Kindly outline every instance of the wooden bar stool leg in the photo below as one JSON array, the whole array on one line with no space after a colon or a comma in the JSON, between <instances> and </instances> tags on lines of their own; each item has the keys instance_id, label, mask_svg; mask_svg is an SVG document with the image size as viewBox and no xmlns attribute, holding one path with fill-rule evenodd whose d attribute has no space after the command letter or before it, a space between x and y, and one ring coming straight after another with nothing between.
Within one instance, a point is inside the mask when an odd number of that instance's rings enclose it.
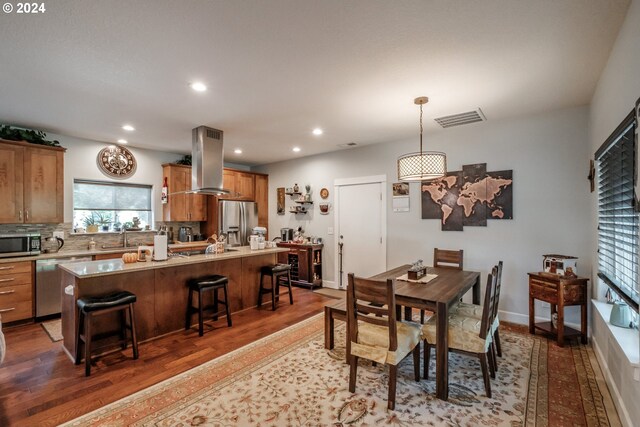
<instances>
[{"instance_id":1,"label":"wooden bar stool leg","mask_svg":"<svg viewBox=\"0 0 640 427\"><path fill-rule=\"evenodd\" d=\"M279 303L280 289L280 280L282 277L283 276L278 273L274 273L273 278L274 276L276 289L275 292L276 298L276 302Z\"/></svg>"},{"instance_id":2,"label":"wooden bar stool leg","mask_svg":"<svg viewBox=\"0 0 640 427\"><path fill-rule=\"evenodd\" d=\"M83 315L81 310L78 310L78 321L77 332L75 341L76 345L75 361L75 365L79 365L81 361L81 356L80 345L81 341L80 339L81 331L84 332L83 329L83 324L84 320Z\"/></svg>"},{"instance_id":3,"label":"wooden bar stool leg","mask_svg":"<svg viewBox=\"0 0 640 427\"><path fill-rule=\"evenodd\" d=\"M85 376L90 376L91 366L91 320L92 316L91 313L86 313L84 316L84 322L85 344Z\"/></svg>"},{"instance_id":4,"label":"wooden bar stool leg","mask_svg":"<svg viewBox=\"0 0 640 427\"><path fill-rule=\"evenodd\" d=\"M199 308L198 306L199 320L199 336L203 336L203 313L202 296L202 292L198 290L198 300Z\"/></svg>"},{"instance_id":5,"label":"wooden bar stool leg","mask_svg":"<svg viewBox=\"0 0 640 427\"><path fill-rule=\"evenodd\" d=\"M191 325L191 318L193 303L193 297L192 299L193 292L191 288L189 288L188 295L188 301L186 313L185 328L185 330L189 330Z\"/></svg>"},{"instance_id":6,"label":"wooden bar stool leg","mask_svg":"<svg viewBox=\"0 0 640 427\"><path fill-rule=\"evenodd\" d=\"M119 311L119 315L121 324L121 328L120 337L122 343L121 346L122 350L126 349L128 345L127 338L127 331L126 310L124 309Z\"/></svg>"},{"instance_id":7,"label":"wooden bar stool leg","mask_svg":"<svg viewBox=\"0 0 640 427\"><path fill-rule=\"evenodd\" d=\"M275 311L276 309L276 285L274 282L274 275L275 277L275 282L277 282L277 275L276 277L273 273L271 276L271 286L272 306L272 311Z\"/></svg>"},{"instance_id":8,"label":"wooden bar stool leg","mask_svg":"<svg viewBox=\"0 0 640 427\"><path fill-rule=\"evenodd\" d=\"M290 270L288 270L287 273L287 280L289 292L289 295L290 305L293 305L292 285L291 281L291 277Z\"/></svg>"},{"instance_id":9,"label":"wooden bar stool leg","mask_svg":"<svg viewBox=\"0 0 640 427\"><path fill-rule=\"evenodd\" d=\"M258 302L257 307L260 308L262 304L263 286L263 281L264 275L261 271L260 278L260 286L258 296Z\"/></svg>"},{"instance_id":10,"label":"wooden bar stool leg","mask_svg":"<svg viewBox=\"0 0 640 427\"><path fill-rule=\"evenodd\" d=\"M137 360L139 355L138 351L138 347L136 330L135 323L134 308L133 303L129 305L129 310L132 341L133 353L133 358Z\"/></svg>"},{"instance_id":11,"label":"wooden bar stool leg","mask_svg":"<svg viewBox=\"0 0 640 427\"><path fill-rule=\"evenodd\" d=\"M220 288L214 288L213 290L214 304L213 302L214 308L214 313L213 320L216 321L218 320L218 313L219 309L218 302L219 302L218 297L218 289Z\"/></svg>"},{"instance_id":12,"label":"wooden bar stool leg","mask_svg":"<svg viewBox=\"0 0 640 427\"><path fill-rule=\"evenodd\" d=\"M230 311L228 295L227 290L227 285L225 282L223 289L225 302L225 306L227 319L228 327L231 327L232 325L231 315Z\"/></svg>"}]
</instances>

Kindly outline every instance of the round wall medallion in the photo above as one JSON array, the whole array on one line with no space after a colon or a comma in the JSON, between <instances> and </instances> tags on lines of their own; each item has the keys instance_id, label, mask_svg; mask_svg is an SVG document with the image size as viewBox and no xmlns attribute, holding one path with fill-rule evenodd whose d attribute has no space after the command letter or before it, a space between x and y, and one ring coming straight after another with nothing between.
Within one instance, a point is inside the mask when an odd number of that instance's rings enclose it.
<instances>
[{"instance_id":1,"label":"round wall medallion","mask_svg":"<svg viewBox=\"0 0 640 427\"><path fill-rule=\"evenodd\" d=\"M119 146L110 146L101 150L98 154L97 159L97 163L101 171L106 175L110 177L123 179L131 176L135 173L137 164L133 154L126 148Z\"/></svg>"},{"instance_id":2,"label":"round wall medallion","mask_svg":"<svg viewBox=\"0 0 640 427\"><path fill-rule=\"evenodd\" d=\"M327 188L322 188L320 191L320 195L322 199L327 199L329 195L329 192Z\"/></svg>"}]
</instances>

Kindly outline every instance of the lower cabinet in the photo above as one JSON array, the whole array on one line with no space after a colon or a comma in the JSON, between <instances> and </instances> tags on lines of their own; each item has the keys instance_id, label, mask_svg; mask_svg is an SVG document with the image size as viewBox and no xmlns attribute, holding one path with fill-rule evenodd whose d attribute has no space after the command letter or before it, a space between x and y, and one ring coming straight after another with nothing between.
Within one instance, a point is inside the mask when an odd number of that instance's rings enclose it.
<instances>
[{"instance_id":1,"label":"lower cabinet","mask_svg":"<svg viewBox=\"0 0 640 427\"><path fill-rule=\"evenodd\" d=\"M29 261L23 261L23 262L7 263L0 264L0 315L3 324L9 322L24 320L32 318L34 314L33 281L33 262Z\"/></svg>"},{"instance_id":2,"label":"lower cabinet","mask_svg":"<svg viewBox=\"0 0 640 427\"><path fill-rule=\"evenodd\" d=\"M288 248L290 252L284 252L278 253L278 262L291 265L292 284L310 287L312 289L315 287L322 287L322 254L323 244L305 244L283 243L278 243L278 247Z\"/></svg>"}]
</instances>

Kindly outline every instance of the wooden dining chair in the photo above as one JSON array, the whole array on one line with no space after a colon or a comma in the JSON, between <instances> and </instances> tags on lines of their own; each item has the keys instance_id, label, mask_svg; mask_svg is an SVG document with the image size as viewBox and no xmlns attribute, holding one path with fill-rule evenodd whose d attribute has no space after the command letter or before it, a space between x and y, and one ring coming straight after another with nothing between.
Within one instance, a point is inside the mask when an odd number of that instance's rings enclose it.
<instances>
[{"instance_id":1,"label":"wooden dining chair","mask_svg":"<svg viewBox=\"0 0 640 427\"><path fill-rule=\"evenodd\" d=\"M377 281L355 277L352 272L348 274L347 303L347 326L350 345L348 349L348 357L350 365L349 392L355 393L358 359L362 358L389 365L388 408L393 411L395 404L397 372L397 366L409 353L413 353L414 372L415 380L420 381L420 354L421 326L415 323L396 320L395 285L393 280Z\"/></svg>"},{"instance_id":2,"label":"wooden dining chair","mask_svg":"<svg viewBox=\"0 0 640 427\"><path fill-rule=\"evenodd\" d=\"M491 325L491 316L494 310L498 267L496 266L488 276L484 302L482 319L477 319L453 314L449 316L448 339L449 350L455 352L478 357L482 371L486 395L491 399L491 390L490 377L494 373L489 371L491 367L490 361L493 357L490 347L492 342ZM438 345L436 341L437 333L435 317L431 317L422 327L423 335L425 339L424 356L424 377L428 379L431 349Z\"/></svg>"},{"instance_id":3,"label":"wooden dining chair","mask_svg":"<svg viewBox=\"0 0 640 427\"><path fill-rule=\"evenodd\" d=\"M443 268L447 268L459 270L463 270L463 250L445 250L437 248L434 248L433 263L433 267ZM424 324L425 318L425 310L420 310L420 323Z\"/></svg>"},{"instance_id":4,"label":"wooden dining chair","mask_svg":"<svg viewBox=\"0 0 640 427\"><path fill-rule=\"evenodd\" d=\"M437 248L434 248L433 266L440 268L450 268L458 270L463 270L463 250L445 250Z\"/></svg>"},{"instance_id":5,"label":"wooden dining chair","mask_svg":"<svg viewBox=\"0 0 640 427\"><path fill-rule=\"evenodd\" d=\"M492 314L492 336L493 334L492 350L494 353L494 364L493 369L497 371L498 367L497 361L497 357L502 357L502 352L499 331L499 324L500 324L498 315L501 286L501 282L503 267L503 261L499 261L498 266L495 303L494 310ZM483 307L479 305L460 302L457 306L452 307L451 312L463 316L481 319Z\"/></svg>"}]
</instances>

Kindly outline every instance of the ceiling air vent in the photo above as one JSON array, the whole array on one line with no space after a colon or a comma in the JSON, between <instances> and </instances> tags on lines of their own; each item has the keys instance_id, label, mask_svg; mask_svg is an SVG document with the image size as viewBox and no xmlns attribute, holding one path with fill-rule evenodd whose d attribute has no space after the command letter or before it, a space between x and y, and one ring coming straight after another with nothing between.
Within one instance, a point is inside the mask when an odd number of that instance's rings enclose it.
<instances>
[{"instance_id":1,"label":"ceiling air vent","mask_svg":"<svg viewBox=\"0 0 640 427\"><path fill-rule=\"evenodd\" d=\"M353 142L348 142L350 143L338 144L337 146L345 148L349 148L357 146L357 143Z\"/></svg>"},{"instance_id":2,"label":"ceiling air vent","mask_svg":"<svg viewBox=\"0 0 640 427\"><path fill-rule=\"evenodd\" d=\"M434 120L444 128L446 128L468 124L487 120L480 108L477 109L473 111L452 115L435 118Z\"/></svg>"},{"instance_id":3,"label":"ceiling air vent","mask_svg":"<svg viewBox=\"0 0 640 427\"><path fill-rule=\"evenodd\" d=\"M222 132L218 130L209 128L206 128L206 137L218 140L220 140L222 136Z\"/></svg>"}]
</instances>

